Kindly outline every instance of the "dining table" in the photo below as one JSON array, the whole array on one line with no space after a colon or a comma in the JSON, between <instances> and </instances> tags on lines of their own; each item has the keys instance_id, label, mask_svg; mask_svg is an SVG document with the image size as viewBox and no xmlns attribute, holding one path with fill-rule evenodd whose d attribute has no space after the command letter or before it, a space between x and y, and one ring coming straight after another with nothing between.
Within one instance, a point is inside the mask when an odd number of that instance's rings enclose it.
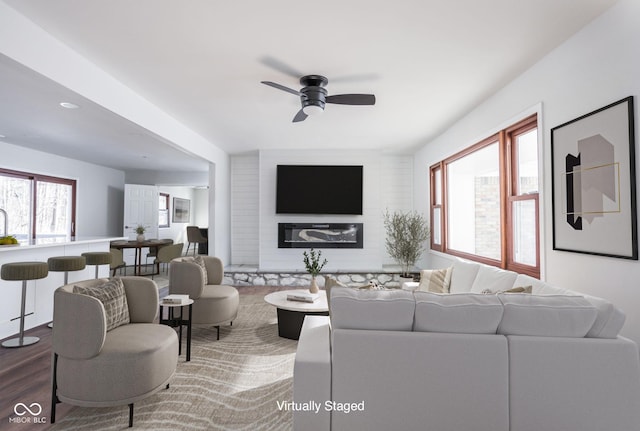
<instances>
[{"instance_id":1,"label":"dining table","mask_svg":"<svg viewBox=\"0 0 640 431\"><path fill-rule=\"evenodd\" d=\"M158 272L142 272L142 250L145 248L156 249L156 256L157 254L157 249L165 245L169 245L174 242L170 239L150 239L141 241L133 240L117 240L110 243L111 248L120 249L135 249L134 268L134 275L139 276L157 275Z\"/></svg>"}]
</instances>

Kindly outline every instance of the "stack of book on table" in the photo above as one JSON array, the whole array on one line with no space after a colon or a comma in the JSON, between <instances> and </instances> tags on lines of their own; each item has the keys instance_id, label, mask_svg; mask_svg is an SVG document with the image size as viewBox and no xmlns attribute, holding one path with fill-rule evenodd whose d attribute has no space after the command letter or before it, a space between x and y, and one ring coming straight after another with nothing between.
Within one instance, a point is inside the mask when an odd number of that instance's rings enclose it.
<instances>
[{"instance_id":1,"label":"stack of book on table","mask_svg":"<svg viewBox=\"0 0 640 431\"><path fill-rule=\"evenodd\" d=\"M287 294L287 300L294 301L312 303L320 297L319 293L309 293L311 292L301 290L300 292L291 293Z\"/></svg>"},{"instance_id":2,"label":"stack of book on table","mask_svg":"<svg viewBox=\"0 0 640 431\"><path fill-rule=\"evenodd\" d=\"M166 296L162 299L162 303L165 304L176 305L185 304L187 303L189 299L189 295L183 294L171 294Z\"/></svg>"}]
</instances>

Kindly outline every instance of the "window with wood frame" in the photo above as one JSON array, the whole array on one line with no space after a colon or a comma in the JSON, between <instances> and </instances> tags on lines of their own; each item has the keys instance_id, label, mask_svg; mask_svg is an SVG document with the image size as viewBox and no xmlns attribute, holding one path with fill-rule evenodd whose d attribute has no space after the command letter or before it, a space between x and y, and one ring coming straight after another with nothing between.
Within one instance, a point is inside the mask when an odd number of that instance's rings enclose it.
<instances>
[{"instance_id":1,"label":"window with wood frame","mask_svg":"<svg viewBox=\"0 0 640 431\"><path fill-rule=\"evenodd\" d=\"M50 176L4 169L0 169L0 207L7 211L8 231L4 235L13 235L20 240L25 240L34 238L61 237L74 237L76 233L75 213L76 209L76 180L54 177Z\"/></svg>"},{"instance_id":2,"label":"window with wood frame","mask_svg":"<svg viewBox=\"0 0 640 431\"><path fill-rule=\"evenodd\" d=\"M159 219L158 226L160 228L166 228L170 227L170 221L169 212L170 208L169 205L170 199L170 195L166 193L159 193L159 207L158 205L159 216L158 221Z\"/></svg>"},{"instance_id":3,"label":"window with wood frame","mask_svg":"<svg viewBox=\"0 0 640 431\"><path fill-rule=\"evenodd\" d=\"M533 115L430 167L431 189L431 249L530 275L540 277L539 248L539 201L537 116Z\"/></svg>"}]
</instances>

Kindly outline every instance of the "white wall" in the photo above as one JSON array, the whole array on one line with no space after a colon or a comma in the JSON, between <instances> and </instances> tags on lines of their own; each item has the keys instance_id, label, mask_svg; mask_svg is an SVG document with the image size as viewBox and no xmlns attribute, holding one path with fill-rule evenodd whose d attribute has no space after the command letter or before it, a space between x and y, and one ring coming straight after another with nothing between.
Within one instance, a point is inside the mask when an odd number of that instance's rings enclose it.
<instances>
[{"instance_id":1,"label":"white wall","mask_svg":"<svg viewBox=\"0 0 640 431\"><path fill-rule=\"evenodd\" d=\"M441 135L427 144L415 154L415 195L416 208L426 210L428 206L428 167L436 161L478 141L541 103L542 114L539 120L543 166L542 187L542 217L543 277L549 282L575 290L609 299L625 311L627 318L622 334L640 343L640 287L636 280L640 279L640 262L552 250L552 220L550 154L550 129L556 126L630 95L635 96L636 110L635 118L636 128L640 123L638 108L640 88L640 2L636 0L622 0L544 58L522 75L462 119ZM423 260L423 265L438 267L444 262L434 253ZM640 152L637 147L638 135L636 131L636 166L640 166L638 159Z\"/></svg>"},{"instance_id":2,"label":"white wall","mask_svg":"<svg viewBox=\"0 0 640 431\"><path fill-rule=\"evenodd\" d=\"M258 264L261 270L303 270L301 249L281 249L277 247L278 223L289 222L309 222L364 223L363 249L322 249L323 256L329 260L325 270L378 270L386 263L391 263L384 248L384 232L382 218L384 210L412 210L412 187L413 165L411 156L385 156L373 151L338 151L320 150L308 151L270 150L261 152L257 155L247 155L232 157L232 188L233 192L232 207L232 248L233 264ZM275 214L276 168L277 164L340 164L363 165L363 215L279 215Z\"/></svg>"},{"instance_id":3,"label":"white wall","mask_svg":"<svg viewBox=\"0 0 640 431\"><path fill-rule=\"evenodd\" d=\"M122 224L124 208L124 172L117 170L54 155L6 143L0 141L0 167L8 169L48 175L77 180L76 236L122 236Z\"/></svg>"}]
</instances>

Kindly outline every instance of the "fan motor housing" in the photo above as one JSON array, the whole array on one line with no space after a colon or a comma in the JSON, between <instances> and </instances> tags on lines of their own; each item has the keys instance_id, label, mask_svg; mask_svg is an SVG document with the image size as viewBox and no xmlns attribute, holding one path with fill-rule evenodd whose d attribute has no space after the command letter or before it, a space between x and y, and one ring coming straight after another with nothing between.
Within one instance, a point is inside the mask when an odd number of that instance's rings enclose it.
<instances>
[{"instance_id":1,"label":"fan motor housing","mask_svg":"<svg viewBox=\"0 0 640 431\"><path fill-rule=\"evenodd\" d=\"M302 94L301 98L302 108L312 105L317 106L324 110L325 106L325 99L327 95L327 90L319 86L308 86L301 89L300 91Z\"/></svg>"}]
</instances>

